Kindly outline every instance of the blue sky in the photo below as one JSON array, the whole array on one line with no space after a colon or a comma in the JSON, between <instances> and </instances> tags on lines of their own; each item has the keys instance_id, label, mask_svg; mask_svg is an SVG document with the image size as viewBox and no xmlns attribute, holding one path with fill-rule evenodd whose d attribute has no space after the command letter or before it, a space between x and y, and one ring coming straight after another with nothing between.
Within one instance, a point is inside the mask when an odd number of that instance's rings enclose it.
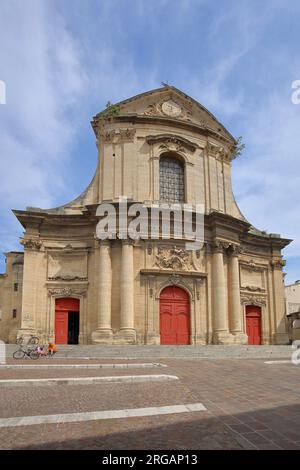
<instances>
[{"instance_id":1,"label":"blue sky","mask_svg":"<svg viewBox=\"0 0 300 470\"><path fill-rule=\"evenodd\" d=\"M22 228L11 213L10 208L22 209L28 206L53 207L67 202L84 190L94 174L97 156L94 136L90 124L91 117L101 110L108 101L115 102L159 86L164 81L179 88L202 103L236 136L242 135L246 148L242 156L233 163L232 173L235 196L243 213L252 224L263 230L278 233L295 241L283 252L287 260L286 279L289 283L300 278L300 238L299 217L300 163L300 106L291 103L292 82L300 78L299 28L300 2L296 0L239 1L221 0L80 0L0 0L0 79L6 83L6 105L0 105L0 272L4 271L4 251L22 249L17 240L22 234Z\"/></svg>"}]
</instances>

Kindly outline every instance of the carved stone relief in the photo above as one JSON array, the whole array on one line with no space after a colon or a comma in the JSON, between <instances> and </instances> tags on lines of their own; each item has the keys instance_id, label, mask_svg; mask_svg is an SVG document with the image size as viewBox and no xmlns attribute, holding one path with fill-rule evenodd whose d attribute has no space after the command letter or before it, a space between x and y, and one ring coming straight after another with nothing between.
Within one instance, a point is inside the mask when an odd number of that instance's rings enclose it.
<instances>
[{"instance_id":1,"label":"carved stone relief","mask_svg":"<svg viewBox=\"0 0 300 470\"><path fill-rule=\"evenodd\" d=\"M64 287L63 287L61 288L49 288L48 291L48 296L60 296L71 297L75 295L76 296L85 296L87 293L87 288Z\"/></svg>"},{"instance_id":2,"label":"carved stone relief","mask_svg":"<svg viewBox=\"0 0 300 470\"><path fill-rule=\"evenodd\" d=\"M155 266L164 269L180 270L185 271L193 268L192 262L190 258L190 253L183 249L175 246L171 248L159 247L157 253L155 257Z\"/></svg>"},{"instance_id":3,"label":"carved stone relief","mask_svg":"<svg viewBox=\"0 0 300 470\"><path fill-rule=\"evenodd\" d=\"M265 298L261 296L257 296L249 294L241 294L241 301L243 305L248 304L260 306L262 306L266 305L266 300Z\"/></svg>"},{"instance_id":4,"label":"carved stone relief","mask_svg":"<svg viewBox=\"0 0 300 470\"><path fill-rule=\"evenodd\" d=\"M149 116L165 116L187 120L191 120L192 115L191 111L184 106L177 100L171 100L165 99L160 102L151 104L144 110L144 115Z\"/></svg>"},{"instance_id":5,"label":"carved stone relief","mask_svg":"<svg viewBox=\"0 0 300 470\"><path fill-rule=\"evenodd\" d=\"M127 129L111 129L102 131L101 136L100 136L103 140L104 142L116 144L124 142L133 142L136 131L134 128L129 128Z\"/></svg>"}]
</instances>

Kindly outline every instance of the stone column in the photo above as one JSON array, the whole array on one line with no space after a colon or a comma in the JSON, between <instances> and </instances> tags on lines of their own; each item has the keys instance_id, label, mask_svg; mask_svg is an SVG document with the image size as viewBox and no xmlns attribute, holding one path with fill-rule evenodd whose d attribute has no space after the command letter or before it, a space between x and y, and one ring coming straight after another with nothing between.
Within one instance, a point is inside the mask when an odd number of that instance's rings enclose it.
<instances>
[{"instance_id":1,"label":"stone column","mask_svg":"<svg viewBox=\"0 0 300 470\"><path fill-rule=\"evenodd\" d=\"M285 261L281 258L270 261L272 270L273 290L274 306L274 310L273 314L275 319L275 333L274 344L288 344L289 340L287 329L287 321L285 312L284 295L284 285L282 269L285 265Z\"/></svg>"},{"instance_id":2,"label":"stone column","mask_svg":"<svg viewBox=\"0 0 300 470\"><path fill-rule=\"evenodd\" d=\"M228 331L227 305L228 301L226 293L224 267L223 252L224 250L222 242L216 241L213 246L212 259L212 282L213 304L213 343L218 344L227 344L232 342L232 338Z\"/></svg>"},{"instance_id":3,"label":"stone column","mask_svg":"<svg viewBox=\"0 0 300 470\"><path fill-rule=\"evenodd\" d=\"M42 258L44 253L40 254L41 242L37 237L33 238L23 238L20 243L24 246L24 267L23 276L22 299L21 326L17 333L17 337L22 336L25 340L29 339L31 335L37 335L37 298L39 291L39 276L41 275L42 265Z\"/></svg>"},{"instance_id":4,"label":"stone column","mask_svg":"<svg viewBox=\"0 0 300 470\"><path fill-rule=\"evenodd\" d=\"M119 343L136 343L136 332L134 328L134 276L133 253L133 245L132 240L122 240L122 247L121 270L121 284L120 288L121 296L120 328L120 329L116 338Z\"/></svg>"},{"instance_id":5,"label":"stone column","mask_svg":"<svg viewBox=\"0 0 300 470\"><path fill-rule=\"evenodd\" d=\"M241 307L240 288L239 263L238 256L241 251L240 247L236 245L232 245L229 250L228 277L228 285L229 307L229 323L230 331L234 336L234 343L243 344L247 344L247 335L243 332L242 311Z\"/></svg>"},{"instance_id":6,"label":"stone column","mask_svg":"<svg viewBox=\"0 0 300 470\"><path fill-rule=\"evenodd\" d=\"M98 322L97 329L92 334L92 342L106 344L112 342L111 311L112 276L111 257L111 251L110 242L107 240L103 240L99 242L99 251L98 270L99 274L98 295Z\"/></svg>"}]
</instances>

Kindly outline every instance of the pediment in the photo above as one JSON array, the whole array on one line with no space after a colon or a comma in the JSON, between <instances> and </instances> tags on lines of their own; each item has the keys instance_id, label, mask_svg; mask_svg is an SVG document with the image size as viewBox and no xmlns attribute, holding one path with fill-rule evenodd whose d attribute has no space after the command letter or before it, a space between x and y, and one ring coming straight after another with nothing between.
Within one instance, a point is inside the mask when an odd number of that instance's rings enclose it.
<instances>
[{"instance_id":1,"label":"pediment","mask_svg":"<svg viewBox=\"0 0 300 470\"><path fill-rule=\"evenodd\" d=\"M156 117L189 122L197 125L205 129L209 129L230 139L234 140L232 136L226 129L208 110L195 100L174 87L167 85L164 87L144 93L128 99L117 104L118 110L118 115L123 116L130 115L150 117Z\"/></svg>"}]
</instances>

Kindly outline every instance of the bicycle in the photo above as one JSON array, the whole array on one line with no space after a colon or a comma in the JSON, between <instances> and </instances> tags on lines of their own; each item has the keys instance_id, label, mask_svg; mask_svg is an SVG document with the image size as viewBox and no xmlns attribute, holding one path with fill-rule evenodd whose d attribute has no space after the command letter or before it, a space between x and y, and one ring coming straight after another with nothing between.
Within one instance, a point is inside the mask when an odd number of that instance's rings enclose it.
<instances>
[{"instance_id":1,"label":"bicycle","mask_svg":"<svg viewBox=\"0 0 300 470\"><path fill-rule=\"evenodd\" d=\"M31 335L29 339L28 339L26 344L33 345L37 345L39 342L39 338L37 336ZM22 336L21 336L17 339L16 343L20 345L23 345L25 340L26 339Z\"/></svg>"},{"instance_id":2,"label":"bicycle","mask_svg":"<svg viewBox=\"0 0 300 470\"><path fill-rule=\"evenodd\" d=\"M31 349L33 348L26 348L21 345L20 345L19 349L14 352L13 354L13 358L16 359L22 359L26 356L30 357L30 359L34 360L38 359L40 355L39 354L37 350L37 348Z\"/></svg>"}]
</instances>

